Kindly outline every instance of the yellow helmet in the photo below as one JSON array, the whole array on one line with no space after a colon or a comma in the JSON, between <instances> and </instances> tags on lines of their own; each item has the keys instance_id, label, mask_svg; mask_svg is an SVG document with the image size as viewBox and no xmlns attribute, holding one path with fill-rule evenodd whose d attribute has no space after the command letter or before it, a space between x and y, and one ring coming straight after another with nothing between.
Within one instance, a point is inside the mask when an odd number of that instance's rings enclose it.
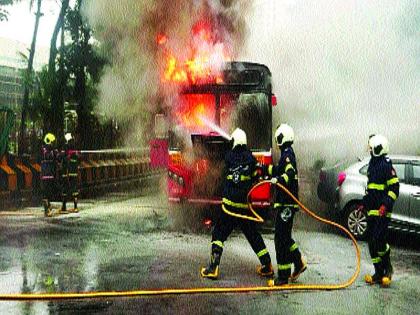
<instances>
[{"instance_id":1,"label":"yellow helmet","mask_svg":"<svg viewBox=\"0 0 420 315\"><path fill-rule=\"evenodd\" d=\"M56 139L57 138L53 135L55 134L49 133L47 134L46 134L44 138L44 142L45 144L49 144L53 143Z\"/></svg>"}]
</instances>

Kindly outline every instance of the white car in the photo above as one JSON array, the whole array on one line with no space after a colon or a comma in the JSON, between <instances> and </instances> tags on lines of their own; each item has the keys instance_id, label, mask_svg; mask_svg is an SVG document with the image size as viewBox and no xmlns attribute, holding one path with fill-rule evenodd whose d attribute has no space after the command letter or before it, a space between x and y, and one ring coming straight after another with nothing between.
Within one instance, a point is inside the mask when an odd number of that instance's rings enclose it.
<instances>
[{"instance_id":1,"label":"white car","mask_svg":"<svg viewBox=\"0 0 420 315\"><path fill-rule=\"evenodd\" d=\"M389 155L394 167L400 182L399 198L395 202L392 213L391 222L389 226L390 229L406 232L420 234L420 156ZM359 212L355 210L360 206L362 198L365 194L367 182L367 170L370 157L366 157L360 161L353 164L337 175L337 182L335 208L345 225L353 235L362 240L366 236L367 226L367 216L366 212Z\"/></svg>"}]
</instances>

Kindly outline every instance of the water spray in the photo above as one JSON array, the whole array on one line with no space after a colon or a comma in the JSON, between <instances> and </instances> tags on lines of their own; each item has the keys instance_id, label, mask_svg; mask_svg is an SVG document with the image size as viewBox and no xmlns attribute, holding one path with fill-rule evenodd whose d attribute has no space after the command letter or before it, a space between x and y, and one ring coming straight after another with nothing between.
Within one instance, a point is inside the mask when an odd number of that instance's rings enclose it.
<instances>
[{"instance_id":1,"label":"water spray","mask_svg":"<svg viewBox=\"0 0 420 315\"><path fill-rule=\"evenodd\" d=\"M222 128L206 118L206 117L199 115L198 116L199 120L214 131L218 132L220 135L221 136L229 141L233 140L231 139L233 138L222 129Z\"/></svg>"}]
</instances>

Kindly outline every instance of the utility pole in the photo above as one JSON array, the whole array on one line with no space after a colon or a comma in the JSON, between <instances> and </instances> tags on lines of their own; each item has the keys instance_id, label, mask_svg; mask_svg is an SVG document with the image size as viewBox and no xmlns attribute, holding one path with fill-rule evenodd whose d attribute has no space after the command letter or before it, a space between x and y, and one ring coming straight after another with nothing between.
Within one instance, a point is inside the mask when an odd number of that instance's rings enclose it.
<instances>
[{"instance_id":1,"label":"utility pole","mask_svg":"<svg viewBox=\"0 0 420 315\"><path fill-rule=\"evenodd\" d=\"M27 111L29 103L29 95L32 84L33 61L35 56L36 42L39 24L40 18L44 15L41 12L41 6L42 0L37 0L37 11L35 14L36 17L34 30L28 61L28 65L26 73L26 81L24 87L24 91L22 107L21 116L21 121L18 153L21 155L25 153L26 145L26 125L25 127L26 121Z\"/></svg>"}]
</instances>

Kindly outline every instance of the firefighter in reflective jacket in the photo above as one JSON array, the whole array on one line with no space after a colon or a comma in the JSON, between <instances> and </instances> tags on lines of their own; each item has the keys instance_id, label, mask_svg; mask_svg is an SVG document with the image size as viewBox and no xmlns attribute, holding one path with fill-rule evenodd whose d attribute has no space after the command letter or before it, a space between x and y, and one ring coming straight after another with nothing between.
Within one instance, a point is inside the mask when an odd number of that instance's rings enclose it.
<instances>
[{"instance_id":1,"label":"firefighter in reflective jacket","mask_svg":"<svg viewBox=\"0 0 420 315\"><path fill-rule=\"evenodd\" d=\"M52 133L47 133L44 138L44 144L41 149L41 181L43 198L43 202L44 212L45 216L51 216L52 211L51 206L51 201L57 194L57 187L58 189L57 180L57 173L58 151L54 147L56 139Z\"/></svg>"},{"instance_id":2,"label":"firefighter in reflective jacket","mask_svg":"<svg viewBox=\"0 0 420 315\"><path fill-rule=\"evenodd\" d=\"M257 161L247 147L246 133L242 130L238 128L232 133L233 143L233 149L226 154L225 161L224 184L223 188L222 209L221 215L215 226L212 234L211 249L211 258L208 266L201 269L201 276L205 278L217 279L219 275L219 266L224 245L224 243L235 227L239 226L259 259L261 265L257 267L257 272L260 276L272 278L273 272L270 256L263 239L257 229L256 222L246 218L249 211L247 196L253 184L258 177Z\"/></svg>"},{"instance_id":3,"label":"firefighter in reflective jacket","mask_svg":"<svg viewBox=\"0 0 420 315\"><path fill-rule=\"evenodd\" d=\"M280 285L287 284L289 280L296 281L300 274L306 270L306 263L303 259L297 244L292 238L292 233L293 221L295 213L299 208L295 201L289 196L285 192L277 190L274 206L276 211L275 232L275 242L276 256L278 268L278 276L274 281L274 285ZM272 178L271 182L274 184L279 183L286 187L297 199L298 197L298 175L295 155L292 146L294 139L294 133L292 128L286 124L281 124L277 129L275 133L275 140L281 152L280 159L278 165L268 167L268 173ZM294 266L294 270L291 274L292 263Z\"/></svg>"},{"instance_id":4,"label":"firefighter in reflective jacket","mask_svg":"<svg viewBox=\"0 0 420 315\"><path fill-rule=\"evenodd\" d=\"M78 154L74 147L74 139L70 133L65 133L65 144L63 150L61 154L62 166L61 178L62 182L62 202L63 202L61 211L64 212L66 211L66 201L70 195L74 203L74 209L71 210L74 212L78 212L78 208L77 205L79 192L78 189L78 173L79 159Z\"/></svg>"},{"instance_id":5,"label":"firefighter in reflective jacket","mask_svg":"<svg viewBox=\"0 0 420 315\"><path fill-rule=\"evenodd\" d=\"M393 273L393 269L390 259L390 247L387 241L387 229L391 216L393 205L399 194L399 181L390 159L386 156L389 151L388 139L380 135L373 135L369 140L369 149L371 156L367 172L368 180L366 194L363 199L362 206L359 207L359 211L365 209L368 216L368 243L370 255L374 266L374 275L365 275L365 281L370 284L379 283L385 286L389 286Z\"/></svg>"}]
</instances>

